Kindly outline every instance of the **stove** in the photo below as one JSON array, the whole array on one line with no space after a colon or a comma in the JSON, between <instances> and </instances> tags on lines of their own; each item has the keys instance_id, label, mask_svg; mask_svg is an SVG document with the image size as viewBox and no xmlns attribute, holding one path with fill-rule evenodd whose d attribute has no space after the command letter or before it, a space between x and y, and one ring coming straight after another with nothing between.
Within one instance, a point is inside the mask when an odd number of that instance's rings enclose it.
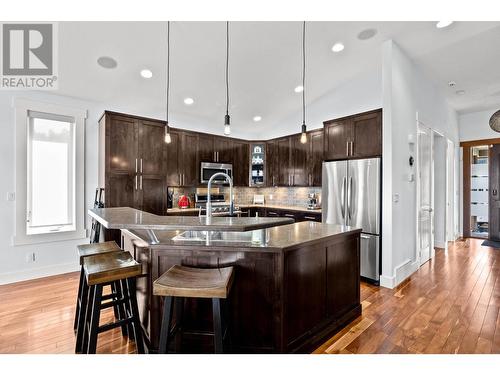
<instances>
[{"instance_id":1,"label":"stove","mask_svg":"<svg viewBox=\"0 0 500 375\"><path fill-rule=\"evenodd\" d=\"M226 200L224 194L217 193L219 194L211 194L212 216L229 216L230 206L230 202ZM206 206L208 198L208 194L200 194L196 193L195 196L195 207L200 209L200 216L206 216ZM242 212L240 208L235 205L233 212L233 216L240 216Z\"/></svg>"}]
</instances>

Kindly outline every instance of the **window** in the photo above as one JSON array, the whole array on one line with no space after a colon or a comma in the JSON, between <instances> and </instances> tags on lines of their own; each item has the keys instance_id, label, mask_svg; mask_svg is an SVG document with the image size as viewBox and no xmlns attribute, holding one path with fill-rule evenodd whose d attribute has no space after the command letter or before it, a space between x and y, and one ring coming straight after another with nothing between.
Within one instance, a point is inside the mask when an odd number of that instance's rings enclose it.
<instances>
[{"instance_id":1,"label":"window","mask_svg":"<svg viewBox=\"0 0 500 375\"><path fill-rule=\"evenodd\" d=\"M84 226L85 221L84 202L84 123L86 116L86 111L49 104L17 99L15 103L16 113L16 220L16 233L13 244L22 244L83 238L86 234Z\"/></svg>"},{"instance_id":2,"label":"window","mask_svg":"<svg viewBox=\"0 0 500 375\"><path fill-rule=\"evenodd\" d=\"M28 111L28 134L27 139L28 145L27 149L28 157L27 196L27 235L62 231L75 231L75 154L74 119L57 115Z\"/></svg>"}]
</instances>

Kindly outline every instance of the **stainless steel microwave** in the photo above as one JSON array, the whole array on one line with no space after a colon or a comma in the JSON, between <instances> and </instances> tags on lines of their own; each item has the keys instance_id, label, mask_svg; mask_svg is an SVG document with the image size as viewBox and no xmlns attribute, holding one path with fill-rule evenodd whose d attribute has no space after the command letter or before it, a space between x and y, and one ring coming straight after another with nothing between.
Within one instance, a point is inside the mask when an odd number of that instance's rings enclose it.
<instances>
[{"instance_id":1,"label":"stainless steel microwave","mask_svg":"<svg viewBox=\"0 0 500 375\"><path fill-rule=\"evenodd\" d=\"M200 179L201 183L208 183L209 179L215 174L219 172L223 172L227 174L233 179L232 170L232 164L224 164L218 163L202 162L200 170L201 174ZM218 184L226 184L230 182L226 178L222 176L217 176L211 183Z\"/></svg>"}]
</instances>

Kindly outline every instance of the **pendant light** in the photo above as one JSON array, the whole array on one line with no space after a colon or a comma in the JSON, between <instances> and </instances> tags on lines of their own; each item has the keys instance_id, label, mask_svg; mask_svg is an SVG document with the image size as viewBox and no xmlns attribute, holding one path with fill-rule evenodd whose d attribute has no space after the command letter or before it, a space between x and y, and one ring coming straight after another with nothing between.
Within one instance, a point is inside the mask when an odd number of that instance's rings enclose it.
<instances>
[{"instance_id":1,"label":"pendant light","mask_svg":"<svg viewBox=\"0 0 500 375\"><path fill-rule=\"evenodd\" d=\"M306 132L307 130L305 120L305 65L306 61L305 52L305 33L306 23L304 20L303 24L302 41L302 55L303 59L302 80L302 88L303 86L302 95L302 120L301 133L300 142L304 144L307 143L307 136Z\"/></svg>"},{"instance_id":2,"label":"pendant light","mask_svg":"<svg viewBox=\"0 0 500 375\"><path fill-rule=\"evenodd\" d=\"M226 65L225 69L226 91L226 113L224 119L224 135L228 136L231 132L230 125L230 118L228 110L229 108L229 91L228 74L229 52L229 21L226 21Z\"/></svg>"},{"instance_id":3,"label":"pendant light","mask_svg":"<svg viewBox=\"0 0 500 375\"><path fill-rule=\"evenodd\" d=\"M165 143L170 144L171 142L171 138L169 130L169 125L168 121L169 113L169 92L170 80L169 75L170 69L169 71L170 55L170 21L168 21L167 24L167 66L166 89L166 119L165 132L164 139Z\"/></svg>"}]
</instances>

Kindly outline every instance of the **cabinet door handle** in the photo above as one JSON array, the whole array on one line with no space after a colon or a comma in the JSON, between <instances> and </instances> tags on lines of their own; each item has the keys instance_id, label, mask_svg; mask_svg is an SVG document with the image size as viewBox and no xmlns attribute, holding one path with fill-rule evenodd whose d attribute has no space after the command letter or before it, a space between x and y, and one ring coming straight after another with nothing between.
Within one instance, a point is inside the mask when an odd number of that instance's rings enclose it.
<instances>
[{"instance_id":1,"label":"cabinet door handle","mask_svg":"<svg viewBox=\"0 0 500 375\"><path fill-rule=\"evenodd\" d=\"M355 156L353 154L353 141L350 142L351 146L351 156Z\"/></svg>"},{"instance_id":2,"label":"cabinet door handle","mask_svg":"<svg viewBox=\"0 0 500 375\"><path fill-rule=\"evenodd\" d=\"M143 173L143 160L141 157L140 162L140 172Z\"/></svg>"},{"instance_id":3,"label":"cabinet door handle","mask_svg":"<svg viewBox=\"0 0 500 375\"><path fill-rule=\"evenodd\" d=\"M138 160L139 159L135 158L135 173L139 172L138 171Z\"/></svg>"},{"instance_id":4,"label":"cabinet door handle","mask_svg":"<svg viewBox=\"0 0 500 375\"><path fill-rule=\"evenodd\" d=\"M284 214L285 217L295 218L295 215L291 214Z\"/></svg>"},{"instance_id":5,"label":"cabinet door handle","mask_svg":"<svg viewBox=\"0 0 500 375\"><path fill-rule=\"evenodd\" d=\"M138 176L136 173L135 180L135 190L137 190L138 186Z\"/></svg>"},{"instance_id":6,"label":"cabinet door handle","mask_svg":"<svg viewBox=\"0 0 500 375\"><path fill-rule=\"evenodd\" d=\"M140 179L140 190L142 190L142 183L143 177L141 174Z\"/></svg>"},{"instance_id":7,"label":"cabinet door handle","mask_svg":"<svg viewBox=\"0 0 500 375\"><path fill-rule=\"evenodd\" d=\"M312 220L316 220L316 218L311 216L304 216L305 219Z\"/></svg>"}]
</instances>

